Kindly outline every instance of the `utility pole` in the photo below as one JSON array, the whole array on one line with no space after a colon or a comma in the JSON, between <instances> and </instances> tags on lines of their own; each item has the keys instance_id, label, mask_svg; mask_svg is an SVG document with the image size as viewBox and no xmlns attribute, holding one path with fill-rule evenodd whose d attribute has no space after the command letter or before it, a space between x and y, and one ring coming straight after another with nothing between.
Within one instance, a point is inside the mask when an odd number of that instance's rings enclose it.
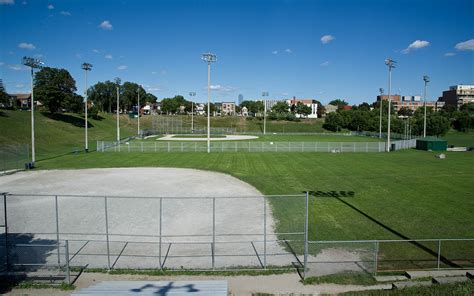
<instances>
[{"instance_id":1,"label":"utility pole","mask_svg":"<svg viewBox=\"0 0 474 296\"><path fill-rule=\"evenodd\" d=\"M31 162L31 168L34 168L35 164L35 133L34 110L34 69L38 69L42 67L43 63L40 60L24 56L26 57L23 57L22 61L24 65L30 67L31 71L31 144L31 149L32 153Z\"/></svg>"},{"instance_id":2,"label":"utility pole","mask_svg":"<svg viewBox=\"0 0 474 296\"><path fill-rule=\"evenodd\" d=\"M264 106L264 124L263 133L265 136L266 132L266 120L267 106L267 102L265 98L269 96L269 93L264 91L263 93L262 91L262 98Z\"/></svg>"},{"instance_id":3,"label":"utility pole","mask_svg":"<svg viewBox=\"0 0 474 296\"><path fill-rule=\"evenodd\" d=\"M119 120L120 114L119 109L120 109L119 105L120 93L120 85L121 81L120 78L116 78L115 80L116 86L116 95L117 99L116 108L117 121L116 119L117 133L117 144L120 151L120 118Z\"/></svg>"},{"instance_id":4,"label":"utility pole","mask_svg":"<svg viewBox=\"0 0 474 296\"><path fill-rule=\"evenodd\" d=\"M383 97L384 92L383 88L379 88L380 96L379 107L380 111L379 122L379 137L381 140L382 136L382 112L383 100L382 95Z\"/></svg>"},{"instance_id":5,"label":"utility pole","mask_svg":"<svg viewBox=\"0 0 474 296\"><path fill-rule=\"evenodd\" d=\"M424 85L424 126L423 135L424 139L426 137L426 133L427 113L426 99L427 93L427 84L430 80L429 76L425 75L424 77L423 75Z\"/></svg>"},{"instance_id":6,"label":"utility pole","mask_svg":"<svg viewBox=\"0 0 474 296\"><path fill-rule=\"evenodd\" d=\"M85 151L87 154L88 150L88 93L87 76L87 72L92 70L92 64L87 63L83 63L82 66L83 71L84 69L85 75L85 92L84 90L85 96L85 143Z\"/></svg>"},{"instance_id":7,"label":"utility pole","mask_svg":"<svg viewBox=\"0 0 474 296\"><path fill-rule=\"evenodd\" d=\"M207 153L210 153L210 78L211 64L212 62L216 62L217 58L215 54L209 53L204 53L202 56L202 60L206 62L207 62L208 66L208 88L207 86L208 93L207 116L208 114L207 123Z\"/></svg>"},{"instance_id":8,"label":"utility pole","mask_svg":"<svg viewBox=\"0 0 474 296\"><path fill-rule=\"evenodd\" d=\"M387 138L387 152L390 152L390 144L391 146L390 139L390 133L391 113L391 76L392 68L395 68L395 65L396 61L395 61L390 58L389 58L385 60L385 64L388 66L389 70L389 81L388 100L389 101L388 108L388 119Z\"/></svg>"},{"instance_id":9,"label":"utility pole","mask_svg":"<svg viewBox=\"0 0 474 296\"><path fill-rule=\"evenodd\" d=\"M189 94L191 98L192 107L191 110L191 120L192 118L191 125L191 133L194 133L194 123L193 118L194 110L194 106L193 97L197 94L194 92L189 92Z\"/></svg>"}]
</instances>

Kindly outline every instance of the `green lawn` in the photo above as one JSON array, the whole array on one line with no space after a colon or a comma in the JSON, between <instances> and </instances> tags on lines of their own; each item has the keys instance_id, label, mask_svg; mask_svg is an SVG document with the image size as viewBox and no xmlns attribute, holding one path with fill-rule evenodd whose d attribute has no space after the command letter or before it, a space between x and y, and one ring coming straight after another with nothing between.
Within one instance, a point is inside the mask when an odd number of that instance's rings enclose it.
<instances>
[{"instance_id":1,"label":"green lawn","mask_svg":"<svg viewBox=\"0 0 474 296\"><path fill-rule=\"evenodd\" d=\"M251 184L265 194L294 194L310 191L319 196L311 198L310 217L310 240L389 239L401 238L386 229L389 228L411 238L438 238L471 237L474 232L474 196L472 178L474 163L474 154L466 153L447 153L447 158L443 160L436 158L434 153L411 150L391 153L342 153L338 154L322 153L222 153L215 154L195 153L94 153L65 156L40 162L38 169L148 166L196 168L227 173ZM274 213L282 230L288 227L301 228L301 200L285 200L274 201ZM385 228L373 222L361 212L380 222ZM323 195L332 195L333 190L341 199Z\"/></svg>"},{"instance_id":2,"label":"green lawn","mask_svg":"<svg viewBox=\"0 0 474 296\"><path fill-rule=\"evenodd\" d=\"M462 146L467 147L474 147L474 130L472 130L468 132L460 132L453 130L451 130L444 136L442 138L448 141L448 145Z\"/></svg>"}]
</instances>

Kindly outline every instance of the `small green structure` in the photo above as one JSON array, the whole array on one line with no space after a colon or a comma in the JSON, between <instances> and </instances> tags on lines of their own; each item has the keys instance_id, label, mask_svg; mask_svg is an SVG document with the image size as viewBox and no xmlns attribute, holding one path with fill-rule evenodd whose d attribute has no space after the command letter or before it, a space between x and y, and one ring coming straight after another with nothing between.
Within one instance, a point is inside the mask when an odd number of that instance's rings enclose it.
<instances>
[{"instance_id":1,"label":"small green structure","mask_svg":"<svg viewBox=\"0 0 474 296\"><path fill-rule=\"evenodd\" d=\"M417 139L416 144L416 149L419 150L424 150L429 151L427 150L436 151L446 151L447 149L447 141L439 138L431 137L425 137L427 138Z\"/></svg>"}]
</instances>

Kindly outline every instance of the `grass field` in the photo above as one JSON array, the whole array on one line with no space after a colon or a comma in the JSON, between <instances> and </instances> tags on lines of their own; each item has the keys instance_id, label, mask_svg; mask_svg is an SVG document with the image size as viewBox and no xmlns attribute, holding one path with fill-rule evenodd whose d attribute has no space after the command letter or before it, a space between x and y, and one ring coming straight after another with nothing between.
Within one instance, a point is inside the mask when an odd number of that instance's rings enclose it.
<instances>
[{"instance_id":1,"label":"grass field","mask_svg":"<svg viewBox=\"0 0 474 296\"><path fill-rule=\"evenodd\" d=\"M462 146L467 147L474 147L474 131L466 132L460 132L453 130L449 132L444 136L442 138L448 141L448 145Z\"/></svg>"}]
</instances>

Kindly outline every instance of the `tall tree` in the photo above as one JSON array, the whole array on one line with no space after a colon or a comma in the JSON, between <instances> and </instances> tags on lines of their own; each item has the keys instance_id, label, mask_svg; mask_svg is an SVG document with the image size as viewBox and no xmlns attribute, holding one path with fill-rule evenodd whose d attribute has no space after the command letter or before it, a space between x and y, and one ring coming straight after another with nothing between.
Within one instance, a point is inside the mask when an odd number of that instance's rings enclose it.
<instances>
[{"instance_id":1,"label":"tall tree","mask_svg":"<svg viewBox=\"0 0 474 296\"><path fill-rule=\"evenodd\" d=\"M298 102L296 105L295 112L301 116L305 117L312 113L311 107L310 107L306 105L301 102Z\"/></svg>"},{"instance_id":2,"label":"tall tree","mask_svg":"<svg viewBox=\"0 0 474 296\"><path fill-rule=\"evenodd\" d=\"M66 102L69 97L73 96L76 89L75 81L67 70L47 67L45 67L36 73L34 81L34 90L36 99L46 106L51 113L57 112L62 108L67 108Z\"/></svg>"},{"instance_id":3,"label":"tall tree","mask_svg":"<svg viewBox=\"0 0 474 296\"><path fill-rule=\"evenodd\" d=\"M4 80L0 79L0 104L1 104L5 107L6 107L10 104L10 100L9 95L8 95L4 86L3 81Z\"/></svg>"},{"instance_id":4,"label":"tall tree","mask_svg":"<svg viewBox=\"0 0 474 296\"><path fill-rule=\"evenodd\" d=\"M110 113L112 112L112 108L116 103L116 87L117 85L113 82L108 80L104 82L99 82L92 86L88 91L89 96L88 97L94 104L96 106L103 112L107 111Z\"/></svg>"},{"instance_id":5,"label":"tall tree","mask_svg":"<svg viewBox=\"0 0 474 296\"><path fill-rule=\"evenodd\" d=\"M287 103L283 101L279 101L281 102L277 102L271 109L271 111L276 113L281 114L288 113L289 111L289 107Z\"/></svg>"}]
</instances>

